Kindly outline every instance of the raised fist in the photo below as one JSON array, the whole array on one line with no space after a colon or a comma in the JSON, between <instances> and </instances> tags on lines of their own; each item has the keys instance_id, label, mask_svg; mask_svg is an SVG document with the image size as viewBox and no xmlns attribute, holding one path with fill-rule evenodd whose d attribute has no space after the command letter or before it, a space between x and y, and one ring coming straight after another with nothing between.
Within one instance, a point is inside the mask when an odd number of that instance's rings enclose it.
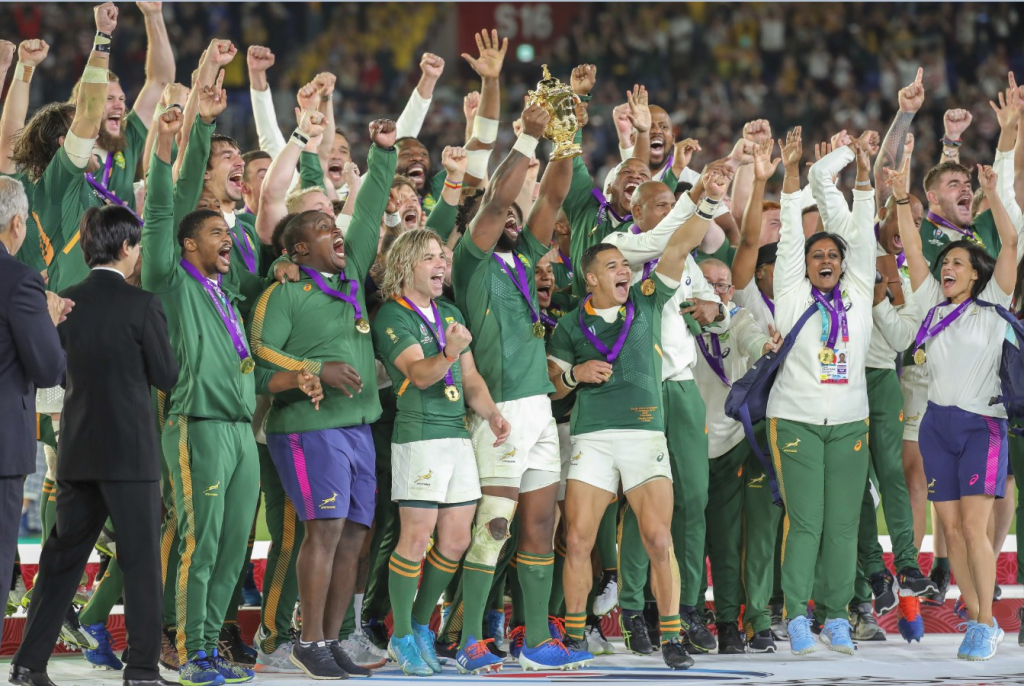
<instances>
[{"instance_id":1,"label":"raised fist","mask_svg":"<svg viewBox=\"0 0 1024 686\"><path fill-rule=\"evenodd\" d=\"M247 53L247 65L250 72L264 72L274 65L275 61L275 57L273 53L269 48L261 46L250 46Z\"/></svg>"},{"instance_id":2,"label":"raised fist","mask_svg":"<svg viewBox=\"0 0 1024 686\"><path fill-rule=\"evenodd\" d=\"M539 139L543 136L545 128L551 119L550 114L541 106L534 104L526 107L521 118L524 133L533 137Z\"/></svg>"},{"instance_id":3,"label":"raised fist","mask_svg":"<svg viewBox=\"0 0 1024 686\"><path fill-rule=\"evenodd\" d=\"M394 121L387 119L376 119L369 126L369 134L372 142L382 149L389 149L393 147L395 143L397 135L396 125Z\"/></svg>"},{"instance_id":4,"label":"raised fist","mask_svg":"<svg viewBox=\"0 0 1024 686\"><path fill-rule=\"evenodd\" d=\"M570 83L571 88L574 93L581 96L588 95L594 87L596 80L596 66L592 64L583 64L574 68L571 74Z\"/></svg>"},{"instance_id":5,"label":"raised fist","mask_svg":"<svg viewBox=\"0 0 1024 686\"><path fill-rule=\"evenodd\" d=\"M29 39L21 42L18 49L18 60L27 66L37 66L48 56L49 46L43 39Z\"/></svg>"},{"instance_id":6,"label":"raised fist","mask_svg":"<svg viewBox=\"0 0 1024 686\"><path fill-rule=\"evenodd\" d=\"M116 27L117 23L118 11L117 7L110 1L94 7L94 17L97 31L111 35Z\"/></svg>"}]
</instances>

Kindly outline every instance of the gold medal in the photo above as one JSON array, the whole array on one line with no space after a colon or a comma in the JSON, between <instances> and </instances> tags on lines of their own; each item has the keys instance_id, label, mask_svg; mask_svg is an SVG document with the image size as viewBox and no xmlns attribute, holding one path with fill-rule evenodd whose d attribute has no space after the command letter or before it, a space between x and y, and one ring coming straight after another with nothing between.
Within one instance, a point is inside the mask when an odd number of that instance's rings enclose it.
<instances>
[{"instance_id":1,"label":"gold medal","mask_svg":"<svg viewBox=\"0 0 1024 686\"><path fill-rule=\"evenodd\" d=\"M913 358L916 365L924 365L926 361L926 354L924 349L920 348L914 352Z\"/></svg>"},{"instance_id":2,"label":"gold medal","mask_svg":"<svg viewBox=\"0 0 1024 686\"><path fill-rule=\"evenodd\" d=\"M539 339L543 339L545 335L545 329L544 324L540 321L538 321L533 324L533 335Z\"/></svg>"},{"instance_id":3,"label":"gold medal","mask_svg":"<svg viewBox=\"0 0 1024 686\"><path fill-rule=\"evenodd\" d=\"M444 392L446 396L449 401L454 402L458 401L460 397L460 393L455 385L447 385Z\"/></svg>"},{"instance_id":4,"label":"gold medal","mask_svg":"<svg viewBox=\"0 0 1024 686\"><path fill-rule=\"evenodd\" d=\"M827 347L823 347L819 353L819 361L823 364L831 364L835 361L835 356L834 352L831 348Z\"/></svg>"},{"instance_id":5,"label":"gold medal","mask_svg":"<svg viewBox=\"0 0 1024 686\"><path fill-rule=\"evenodd\" d=\"M254 360L250 357L243 358L240 363L240 367L241 371L245 374L249 374L253 372L255 368L255 364Z\"/></svg>"},{"instance_id":6,"label":"gold medal","mask_svg":"<svg viewBox=\"0 0 1024 686\"><path fill-rule=\"evenodd\" d=\"M650 296L654 294L655 290L655 285L652 279L647 279L642 282L641 286L641 290L642 294L646 296Z\"/></svg>"},{"instance_id":7,"label":"gold medal","mask_svg":"<svg viewBox=\"0 0 1024 686\"><path fill-rule=\"evenodd\" d=\"M360 317L355 320L355 327L358 332L362 334L366 334L370 332L370 326L368 322L364 318Z\"/></svg>"}]
</instances>

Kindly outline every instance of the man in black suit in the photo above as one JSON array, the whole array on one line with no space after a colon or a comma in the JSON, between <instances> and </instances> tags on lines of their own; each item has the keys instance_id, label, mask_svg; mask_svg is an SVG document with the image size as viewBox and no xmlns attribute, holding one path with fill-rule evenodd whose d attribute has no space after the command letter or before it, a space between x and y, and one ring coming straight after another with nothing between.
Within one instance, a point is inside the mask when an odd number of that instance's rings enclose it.
<instances>
[{"instance_id":1,"label":"man in black suit","mask_svg":"<svg viewBox=\"0 0 1024 686\"><path fill-rule=\"evenodd\" d=\"M12 662L11 683L47 685L46 665L92 548L109 514L118 536L118 562L125 576L125 621L130 643L123 683L134 686L164 684L157 667L161 640L161 575L159 551L160 498L160 459L155 416L150 397L150 386L168 393L177 380L179 369L169 342L165 313L156 295L126 284L139 259L141 229L133 214L121 206L88 209L81 222L80 237L83 254L92 271L86 279L63 293L77 304L73 314L56 329L68 357L61 439L58 446L56 527L43 546L37 582L21 646Z\"/></svg>"},{"instance_id":2,"label":"man in black suit","mask_svg":"<svg viewBox=\"0 0 1024 686\"><path fill-rule=\"evenodd\" d=\"M11 584L23 498L25 476L35 472L36 442L35 393L37 387L49 388L57 385L64 376L66 361L55 327L65 309L63 300L53 293L46 293L41 275L14 258L25 239L28 214L28 200L20 181L7 177L0 177L0 438L0 580L0 607L5 607ZM0 614L0 635L4 618Z\"/></svg>"}]
</instances>

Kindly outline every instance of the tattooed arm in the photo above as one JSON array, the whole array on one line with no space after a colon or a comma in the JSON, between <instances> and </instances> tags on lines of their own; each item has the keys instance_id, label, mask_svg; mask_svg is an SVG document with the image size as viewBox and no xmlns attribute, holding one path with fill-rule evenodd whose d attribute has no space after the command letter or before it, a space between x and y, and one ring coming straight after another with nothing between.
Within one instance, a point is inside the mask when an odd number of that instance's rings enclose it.
<instances>
[{"instance_id":1,"label":"tattooed arm","mask_svg":"<svg viewBox=\"0 0 1024 686\"><path fill-rule=\"evenodd\" d=\"M898 95L899 110L883 141L873 169L873 178L878 179L883 177L883 168L899 169L905 141L915 114L923 104L925 94L923 83L923 69L919 68L914 82L900 90ZM876 207L884 207L892 191L886 184L875 182Z\"/></svg>"}]
</instances>

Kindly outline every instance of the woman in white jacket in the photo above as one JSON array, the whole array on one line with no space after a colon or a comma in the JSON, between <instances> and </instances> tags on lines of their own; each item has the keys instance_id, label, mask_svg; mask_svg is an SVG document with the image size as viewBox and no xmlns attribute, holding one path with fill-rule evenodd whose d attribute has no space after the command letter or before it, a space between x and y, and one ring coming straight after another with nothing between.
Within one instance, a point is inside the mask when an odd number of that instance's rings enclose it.
<instances>
[{"instance_id":1,"label":"woman in white jacket","mask_svg":"<svg viewBox=\"0 0 1024 686\"><path fill-rule=\"evenodd\" d=\"M945 533L949 559L970 619L957 657L970 660L986 660L993 656L1004 633L992 616L992 589L995 583L995 560L987 529L995 498L1004 497L1007 469L1007 415L1002 404L991 404L991 399L1000 395L999 370L1007 325L994 308L977 305L976 300L1006 307L1010 304L1016 279L1018 235L996 188L997 176L991 167L978 167L978 181L988 199L1001 244L999 255L995 260L982 248L964 240L950 243L936 258L942 280L933 277L922 251L921 238L910 213L905 180L908 161L901 172L886 170L896 199L900 232L916 302L922 310L930 307L914 343L915 361L929 362L928 409L921 424L919 441L929 486L928 499L934 503Z\"/></svg>"},{"instance_id":2,"label":"woman in white jacket","mask_svg":"<svg viewBox=\"0 0 1024 686\"><path fill-rule=\"evenodd\" d=\"M826 619L819 638L836 652L854 654L847 608L854 594L859 513L868 471L868 405L864 367L871 336L874 275L874 194L869 182L870 157L878 148L878 133L868 131L855 141L843 131L838 148L810 168L811 187L826 229L804 240L799 189L800 144L798 131L790 134L783 155L786 173L781 201L782 229L774 275L775 317L779 332L787 335L808 307L818 307L799 333L776 378L767 407L769 442L787 515L782 552L782 583L791 649L794 654L814 653L815 643L805 611L817 578L816 603L824 608ZM852 213L833 180L853 159L857 159L857 176Z\"/></svg>"}]
</instances>

